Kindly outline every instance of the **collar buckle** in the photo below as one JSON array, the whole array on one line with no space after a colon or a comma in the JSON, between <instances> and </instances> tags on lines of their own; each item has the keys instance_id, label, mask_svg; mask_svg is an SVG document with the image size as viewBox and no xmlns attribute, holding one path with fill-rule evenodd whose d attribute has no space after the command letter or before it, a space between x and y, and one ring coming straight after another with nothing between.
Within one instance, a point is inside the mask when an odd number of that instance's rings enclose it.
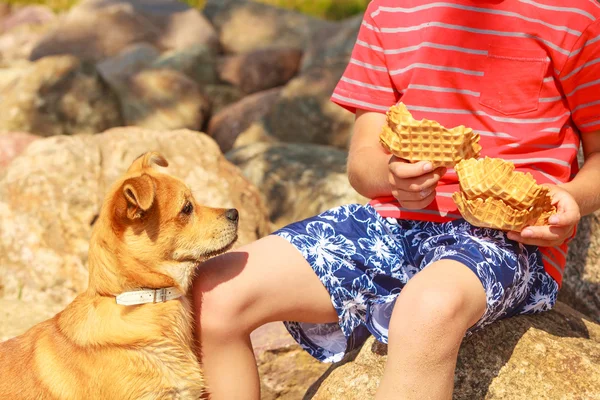
<instances>
[{"instance_id":1,"label":"collar buckle","mask_svg":"<svg viewBox=\"0 0 600 400\"><path fill-rule=\"evenodd\" d=\"M167 288L158 288L160 289L155 289L154 294L154 303L161 302L166 302L167 298Z\"/></svg>"}]
</instances>

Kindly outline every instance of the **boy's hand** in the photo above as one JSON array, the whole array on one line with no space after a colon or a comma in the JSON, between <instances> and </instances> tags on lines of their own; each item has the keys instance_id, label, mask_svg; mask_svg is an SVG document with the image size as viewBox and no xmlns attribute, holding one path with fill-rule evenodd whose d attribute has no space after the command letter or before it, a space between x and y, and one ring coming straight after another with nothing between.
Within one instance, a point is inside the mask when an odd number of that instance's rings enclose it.
<instances>
[{"instance_id":1,"label":"boy's hand","mask_svg":"<svg viewBox=\"0 0 600 400\"><path fill-rule=\"evenodd\" d=\"M516 232L508 232L508 238L529 245L535 245L541 247L551 247L558 246L573 235L575 227L581 218L578 204L569 192L555 185L546 185L550 189L549 193L552 199L552 204L557 208L557 213L553 215L549 218L549 225L541 226L530 226L523 229L520 233Z\"/></svg>"},{"instance_id":2,"label":"boy's hand","mask_svg":"<svg viewBox=\"0 0 600 400\"><path fill-rule=\"evenodd\" d=\"M427 161L422 161L415 163L409 163L392 155L388 163L389 171L388 179L392 189L392 194L399 202L402 207L409 209L422 209L429 205L434 199L436 194L435 189L439 180L446 173L446 168L442 166L432 171L432 164Z\"/></svg>"}]
</instances>

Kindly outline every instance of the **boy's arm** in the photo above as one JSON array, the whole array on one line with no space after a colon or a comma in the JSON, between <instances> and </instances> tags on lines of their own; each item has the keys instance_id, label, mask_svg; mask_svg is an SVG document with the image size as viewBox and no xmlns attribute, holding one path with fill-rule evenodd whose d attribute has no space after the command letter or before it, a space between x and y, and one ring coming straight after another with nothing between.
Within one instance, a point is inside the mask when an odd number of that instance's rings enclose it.
<instances>
[{"instance_id":1,"label":"boy's arm","mask_svg":"<svg viewBox=\"0 0 600 400\"><path fill-rule=\"evenodd\" d=\"M410 209L423 209L435 199L435 188L440 178L445 172L445 168L441 167L431 171L431 163L424 161L412 164L403 161L386 152L379 142L379 136L382 127L386 122L386 115L382 113L357 109L353 135L350 144L347 167L349 180L354 189L365 197L372 198L392 195L399 201L402 207Z\"/></svg>"},{"instance_id":2,"label":"boy's arm","mask_svg":"<svg viewBox=\"0 0 600 400\"><path fill-rule=\"evenodd\" d=\"M551 216L547 226L531 226L524 229L521 233L509 232L508 237L521 243L545 247L551 247L560 245L566 240L572 237L574 230L582 215L586 215L594 212L600 208L600 131L582 133L582 142L585 159L584 164L573 180L567 183L550 187L550 193L557 210L557 214Z\"/></svg>"},{"instance_id":3,"label":"boy's arm","mask_svg":"<svg viewBox=\"0 0 600 400\"><path fill-rule=\"evenodd\" d=\"M586 215L594 212L600 208L600 131L591 132L582 134L582 141L585 160L584 164L572 181L558 186L569 192L574 198L579 206L581 215Z\"/></svg>"}]
</instances>

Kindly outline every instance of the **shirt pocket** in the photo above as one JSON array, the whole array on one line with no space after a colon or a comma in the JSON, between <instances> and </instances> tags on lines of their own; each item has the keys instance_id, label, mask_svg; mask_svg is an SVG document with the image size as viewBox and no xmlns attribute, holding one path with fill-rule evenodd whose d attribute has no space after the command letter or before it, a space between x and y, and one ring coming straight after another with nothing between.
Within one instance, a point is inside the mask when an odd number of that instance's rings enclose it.
<instances>
[{"instance_id":1,"label":"shirt pocket","mask_svg":"<svg viewBox=\"0 0 600 400\"><path fill-rule=\"evenodd\" d=\"M549 58L543 49L520 49L490 46L486 58L479 102L483 105L503 114L511 115L529 112L537 110L539 106L539 98L544 76L549 64Z\"/></svg>"}]
</instances>

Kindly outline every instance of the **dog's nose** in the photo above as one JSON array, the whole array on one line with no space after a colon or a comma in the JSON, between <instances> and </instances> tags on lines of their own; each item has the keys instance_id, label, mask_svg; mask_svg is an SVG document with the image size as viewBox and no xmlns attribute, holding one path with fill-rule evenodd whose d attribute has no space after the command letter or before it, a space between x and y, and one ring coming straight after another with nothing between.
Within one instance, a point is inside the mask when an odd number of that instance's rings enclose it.
<instances>
[{"instance_id":1,"label":"dog's nose","mask_svg":"<svg viewBox=\"0 0 600 400\"><path fill-rule=\"evenodd\" d=\"M230 220L234 222L237 222L239 218L239 214L237 210L238 209L228 209L225 213L226 217Z\"/></svg>"}]
</instances>

